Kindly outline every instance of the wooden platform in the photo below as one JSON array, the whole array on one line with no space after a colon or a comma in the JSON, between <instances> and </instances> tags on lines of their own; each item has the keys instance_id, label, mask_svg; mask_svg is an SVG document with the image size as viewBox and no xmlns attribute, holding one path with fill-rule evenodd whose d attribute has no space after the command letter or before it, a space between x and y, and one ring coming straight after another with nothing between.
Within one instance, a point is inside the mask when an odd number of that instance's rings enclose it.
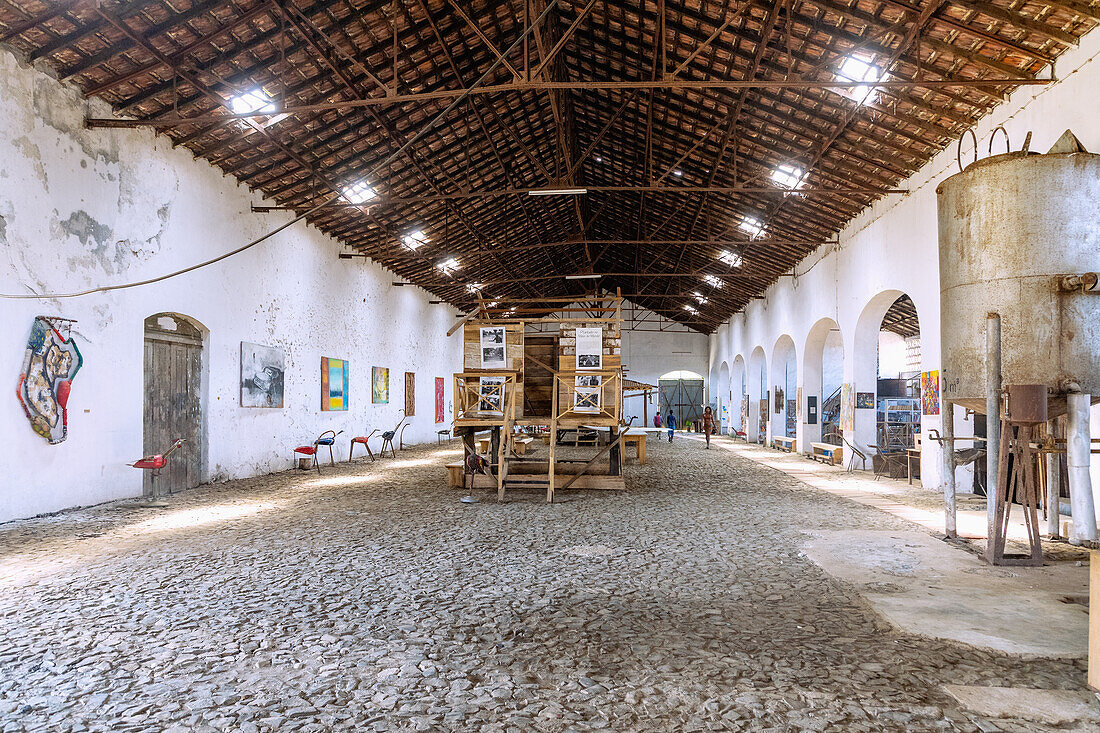
<instances>
[{"instance_id":1,"label":"wooden platform","mask_svg":"<svg viewBox=\"0 0 1100 733\"><path fill-rule=\"evenodd\" d=\"M577 478L568 489L611 490L627 490L623 476L596 475L586 474ZM528 490L546 493L546 474L510 474L507 486L508 491ZM486 474L474 474L474 488L483 489L498 490L497 482ZM558 472L555 476L555 488L560 489L573 477L568 474L563 475ZM542 483L532 484L526 487L521 484L518 485L511 480L521 481L525 479L541 479ZM458 482L451 485L451 488L461 488L461 469L457 470Z\"/></svg>"}]
</instances>

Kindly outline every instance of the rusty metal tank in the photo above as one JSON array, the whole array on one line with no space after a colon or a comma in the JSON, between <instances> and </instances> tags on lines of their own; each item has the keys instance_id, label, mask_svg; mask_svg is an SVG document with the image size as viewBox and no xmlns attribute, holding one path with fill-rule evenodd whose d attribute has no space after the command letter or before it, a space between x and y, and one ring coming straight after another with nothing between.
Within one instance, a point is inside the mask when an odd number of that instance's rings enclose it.
<instances>
[{"instance_id":1,"label":"rusty metal tank","mask_svg":"<svg viewBox=\"0 0 1100 733\"><path fill-rule=\"evenodd\" d=\"M1068 132L1074 152L1030 153L1017 151L979 160L937 186L941 294L942 398L985 413L985 329L988 312L1000 313L1002 333L1002 384L1046 384L1056 396L1070 379L1084 392L1100 397L1100 294L1064 289L1063 276L1100 271L1100 156L1085 152ZM1051 401L1051 417L1064 411L1064 399ZM1064 136L1055 149L1067 149Z\"/></svg>"}]
</instances>

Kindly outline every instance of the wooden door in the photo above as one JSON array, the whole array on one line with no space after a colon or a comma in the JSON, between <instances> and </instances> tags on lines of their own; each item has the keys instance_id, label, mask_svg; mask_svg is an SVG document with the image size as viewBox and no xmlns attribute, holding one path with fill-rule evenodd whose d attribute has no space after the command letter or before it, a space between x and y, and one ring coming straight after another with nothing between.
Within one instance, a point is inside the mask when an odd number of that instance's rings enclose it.
<instances>
[{"instance_id":1,"label":"wooden door","mask_svg":"<svg viewBox=\"0 0 1100 733\"><path fill-rule=\"evenodd\" d=\"M144 402L143 451L146 456L165 452L177 438L185 438L183 446L171 455L167 466L157 479L159 493L163 495L195 487L201 482L202 452L202 413L200 399L202 356L202 335L198 328L182 317L168 314L159 314L146 319L144 350ZM151 478L147 470L144 485L144 492L148 497L152 492Z\"/></svg>"}]
</instances>

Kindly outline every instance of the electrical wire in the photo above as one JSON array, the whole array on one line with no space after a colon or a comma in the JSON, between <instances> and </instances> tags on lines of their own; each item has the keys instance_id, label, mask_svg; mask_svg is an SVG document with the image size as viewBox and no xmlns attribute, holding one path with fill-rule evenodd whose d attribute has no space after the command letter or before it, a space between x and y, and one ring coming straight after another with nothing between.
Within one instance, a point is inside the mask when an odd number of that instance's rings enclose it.
<instances>
[{"instance_id":1,"label":"electrical wire","mask_svg":"<svg viewBox=\"0 0 1100 733\"><path fill-rule=\"evenodd\" d=\"M256 246L325 207L342 196L338 191L320 203L285 223L239 247L210 259L167 274L139 281L97 287L70 293L26 294L14 294L0 293L0 299L25 300L43 300L75 298L93 294L133 288L156 283L212 265ZM374 167L364 178L370 179L399 157L434 128L452 111L458 106L500 66L504 60L545 18L557 4L558 0L551 0L545 9L513 43L506 49L472 85L468 87L443 110L424 126L411 138Z\"/></svg>"}]
</instances>

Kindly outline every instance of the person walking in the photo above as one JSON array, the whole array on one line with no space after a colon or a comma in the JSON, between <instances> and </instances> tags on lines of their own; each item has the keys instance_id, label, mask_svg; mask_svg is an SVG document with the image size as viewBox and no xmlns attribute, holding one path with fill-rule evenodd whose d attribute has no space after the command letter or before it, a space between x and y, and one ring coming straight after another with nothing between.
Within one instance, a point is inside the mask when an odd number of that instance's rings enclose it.
<instances>
[{"instance_id":1,"label":"person walking","mask_svg":"<svg viewBox=\"0 0 1100 733\"><path fill-rule=\"evenodd\" d=\"M665 424L668 430L668 441L671 443L673 439L674 433L676 426L676 417L672 411L670 410L666 419Z\"/></svg>"},{"instance_id":2,"label":"person walking","mask_svg":"<svg viewBox=\"0 0 1100 733\"><path fill-rule=\"evenodd\" d=\"M703 430L706 441L706 448L709 449L710 445L710 438L711 434L714 430L714 422L712 408L708 405L705 409L703 416Z\"/></svg>"},{"instance_id":3,"label":"person walking","mask_svg":"<svg viewBox=\"0 0 1100 733\"><path fill-rule=\"evenodd\" d=\"M659 429L662 425L661 416L659 412L655 414L653 419L654 423L654 427Z\"/></svg>"}]
</instances>

